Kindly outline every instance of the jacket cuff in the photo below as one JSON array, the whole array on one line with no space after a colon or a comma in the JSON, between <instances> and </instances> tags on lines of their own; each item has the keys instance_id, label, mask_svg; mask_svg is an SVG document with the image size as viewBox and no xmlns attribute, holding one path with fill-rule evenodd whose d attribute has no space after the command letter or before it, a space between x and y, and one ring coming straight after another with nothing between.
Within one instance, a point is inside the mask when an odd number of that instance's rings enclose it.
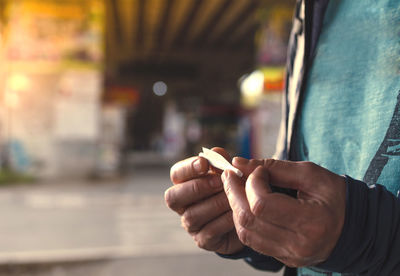
<instances>
[{"instance_id":1,"label":"jacket cuff","mask_svg":"<svg viewBox=\"0 0 400 276\"><path fill-rule=\"evenodd\" d=\"M223 254L215 253L218 255L223 258L236 260L238 259L242 259L247 263L253 267L253 268L266 271L278 271L284 266L281 262L277 260L272 257L261 254L248 247L245 247L244 249L234 254Z\"/></svg>"},{"instance_id":2,"label":"jacket cuff","mask_svg":"<svg viewBox=\"0 0 400 276\"><path fill-rule=\"evenodd\" d=\"M317 267L331 271L340 271L346 268L349 261L354 258L355 252L359 251L359 246L363 243L362 239L363 235L360 235L359 227L366 224L367 216L366 212L368 195L368 186L363 182L355 180L346 175L345 177L346 181L346 197L345 218L342 232L336 245L331 254L326 261L317 265Z\"/></svg>"}]
</instances>

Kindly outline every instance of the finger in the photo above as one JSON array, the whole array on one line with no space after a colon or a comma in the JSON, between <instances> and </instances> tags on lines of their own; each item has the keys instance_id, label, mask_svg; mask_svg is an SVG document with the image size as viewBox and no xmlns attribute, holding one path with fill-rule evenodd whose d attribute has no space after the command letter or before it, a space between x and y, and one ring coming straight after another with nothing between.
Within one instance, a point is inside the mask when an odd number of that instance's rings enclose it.
<instances>
[{"instance_id":1,"label":"finger","mask_svg":"<svg viewBox=\"0 0 400 276\"><path fill-rule=\"evenodd\" d=\"M181 215L183 213L187 206L191 205L204 199L223 190L222 180L218 174L210 174L203 177L190 180L186 182L179 185L175 185L166 190L165 195L164 195L167 206Z\"/></svg>"},{"instance_id":2,"label":"finger","mask_svg":"<svg viewBox=\"0 0 400 276\"><path fill-rule=\"evenodd\" d=\"M269 185L269 178L268 171L264 168L262 166L258 166L249 176L246 181L246 187L245 185L246 194L252 213L259 216L261 206L264 209L263 205L266 197L272 192L271 188Z\"/></svg>"},{"instance_id":3,"label":"finger","mask_svg":"<svg viewBox=\"0 0 400 276\"><path fill-rule=\"evenodd\" d=\"M207 224L198 232L192 235L194 239L199 247L208 250L215 250L221 247L222 237L233 230L234 230L234 224L232 218L232 213L233 212L229 211Z\"/></svg>"},{"instance_id":4,"label":"finger","mask_svg":"<svg viewBox=\"0 0 400 276\"><path fill-rule=\"evenodd\" d=\"M278 193L272 193L267 197L256 199L255 203L250 203L252 212L255 217L259 220L270 223L291 231L296 231L296 229L304 228L303 226L307 225L307 220L311 219L312 209L309 208L309 206L302 203L291 197L284 194Z\"/></svg>"},{"instance_id":5,"label":"finger","mask_svg":"<svg viewBox=\"0 0 400 276\"><path fill-rule=\"evenodd\" d=\"M221 192L217 194L206 199L205 200L190 206L186 209L182 216L182 224L186 231L191 232L197 232L206 224L220 216L230 210L229 202L224 192Z\"/></svg>"},{"instance_id":6,"label":"finger","mask_svg":"<svg viewBox=\"0 0 400 276\"><path fill-rule=\"evenodd\" d=\"M264 160L258 160L254 159L250 160L236 156L233 160L233 164L243 171L246 174L250 173L246 182L246 194L250 207L252 213L259 219L278 225L287 229L292 229L298 225L299 225L301 218L304 217L301 213L305 208L295 199L285 195L276 193L272 194L270 186L270 172L264 165ZM271 183L275 184L277 181Z\"/></svg>"},{"instance_id":7,"label":"finger","mask_svg":"<svg viewBox=\"0 0 400 276\"><path fill-rule=\"evenodd\" d=\"M269 184L269 177L267 169L259 165L248 178L246 182L246 194L251 211L258 220L271 223L294 231L299 224L299 221L304 218L305 207L302 202L283 194L277 193L272 193Z\"/></svg>"},{"instance_id":8,"label":"finger","mask_svg":"<svg viewBox=\"0 0 400 276\"><path fill-rule=\"evenodd\" d=\"M229 202L230 206L232 210L235 224L242 225L246 227L251 228L254 222L254 217L250 211L250 208L247 199L244 185L243 184L243 180L237 176L234 172L229 170L225 170L222 176L222 180L224 184L224 190Z\"/></svg>"},{"instance_id":9,"label":"finger","mask_svg":"<svg viewBox=\"0 0 400 276\"><path fill-rule=\"evenodd\" d=\"M231 231L227 233L222 237L221 238L221 246L217 245L216 248L215 252L222 254L234 254L240 251L244 248L244 246L241 242L238 237L235 229L232 229Z\"/></svg>"},{"instance_id":10,"label":"finger","mask_svg":"<svg viewBox=\"0 0 400 276\"><path fill-rule=\"evenodd\" d=\"M297 219L300 209L299 204L296 200L289 197L289 204L286 196L279 196L280 200L274 200L277 201L270 204L271 198L276 199L275 198L269 185L269 176L267 170L262 166L258 166L249 176L246 183L245 189L251 212L256 217L254 229L263 229L265 223L275 225L289 231L294 231L293 224ZM286 208L294 208L288 212ZM285 208L283 212L281 206ZM269 207L271 204L273 208Z\"/></svg>"},{"instance_id":11,"label":"finger","mask_svg":"<svg viewBox=\"0 0 400 276\"><path fill-rule=\"evenodd\" d=\"M320 175L320 171L325 169L311 162L297 162L268 159L259 160L253 159L250 160L236 156L233 160L233 165L239 169L242 170L245 175L249 175L260 165L267 169L270 179L271 185L286 188L297 190L301 190L314 191L319 189L321 185L314 185L315 181L310 181L316 174ZM333 174L327 170L325 170L329 175Z\"/></svg>"},{"instance_id":12,"label":"finger","mask_svg":"<svg viewBox=\"0 0 400 276\"><path fill-rule=\"evenodd\" d=\"M192 157L181 161L175 164L171 167L170 174L171 181L175 184L179 184L198 177L202 176L206 174L209 168L208 161L204 158L195 156L197 157Z\"/></svg>"},{"instance_id":13,"label":"finger","mask_svg":"<svg viewBox=\"0 0 400 276\"><path fill-rule=\"evenodd\" d=\"M270 186L269 185L269 178L268 171L264 168L262 166L258 166L249 176L246 181L246 193L248 197L248 200L251 207L251 203L257 198L250 197L249 199L249 195L256 195L259 197L264 197L271 193L272 191ZM251 191L251 193L248 192Z\"/></svg>"},{"instance_id":14,"label":"finger","mask_svg":"<svg viewBox=\"0 0 400 276\"><path fill-rule=\"evenodd\" d=\"M254 159L248 159L240 157L234 157L232 161L232 165L242 171L245 176L248 177L258 166L263 165L263 161L262 160Z\"/></svg>"},{"instance_id":15,"label":"finger","mask_svg":"<svg viewBox=\"0 0 400 276\"><path fill-rule=\"evenodd\" d=\"M285 188L289 188L297 190L301 189L303 185L304 176L305 172L304 173L305 166L302 166L304 163L285 161L270 159L263 159L263 167L267 170L270 177L272 183L277 186ZM309 171L306 172L309 173Z\"/></svg>"},{"instance_id":16,"label":"finger","mask_svg":"<svg viewBox=\"0 0 400 276\"><path fill-rule=\"evenodd\" d=\"M253 249L266 255L274 257L281 256L287 256L288 254L287 250L288 246L287 245L292 242L295 235L292 233L272 224L263 224L263 227L260 227L255 230L250 230L244 227L240 226L236 226L236 230L240 241L245 245Z\"/></svg>"},{"instance_id":17,"label":"finger","mask_svg":"<svg viewBox=\"0 0 400 276\"><path fill-rule=\"evenodd\" d=\"M233 172L226 170L223 175L222 179L224 184L224 189L233 212L233 220L240 240L245 244L253 248L256 243L260 252L268 252L270 255L277 256L284 254L281 248L289 241L294 238L295 232L291 229L260 219L252 214L245 192L245 188L240 178ZM264 187L265 194L270 195L274 195ZM260 179L260 177L256 177L255 178ZM255 177L250 177L251 179Z\"/></svg>"}]
</instances>

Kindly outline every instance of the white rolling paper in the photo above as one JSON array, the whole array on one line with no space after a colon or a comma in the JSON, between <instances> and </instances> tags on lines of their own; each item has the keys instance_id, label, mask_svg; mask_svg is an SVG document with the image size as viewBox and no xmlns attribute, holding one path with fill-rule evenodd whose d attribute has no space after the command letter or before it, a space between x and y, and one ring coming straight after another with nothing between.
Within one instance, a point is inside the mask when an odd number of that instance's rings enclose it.
<instances>
[{"instance_id":1,"label":"white rolling paper","mask_svg":"<svg viewBox=\"0 0 400 276\"><path fill-rule=\"evenodd\" d=\"M243 173L238 169L231 165L223 156L216 152L211 150L204 147L202 148L203 152L202 152L198 155L205 158L209 161L212 166L219 169L224 170L228 169L236 173L239 177L243 177Z\"/></svg>"}]
</instances>

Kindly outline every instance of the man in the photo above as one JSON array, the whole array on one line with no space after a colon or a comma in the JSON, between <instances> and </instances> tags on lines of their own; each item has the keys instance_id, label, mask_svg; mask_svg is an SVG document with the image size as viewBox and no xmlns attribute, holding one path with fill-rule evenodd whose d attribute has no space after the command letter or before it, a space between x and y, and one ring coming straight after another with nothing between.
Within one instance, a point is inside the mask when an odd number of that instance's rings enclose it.
<instances>
[{"instance_id":1,"label":"man","mask_svg":"<svg viewBox=\"0 0 400 276\"><path fill-rule=\"evenodd\" d=\"M182 216L182 223L200 247L230 258L243 259L255 268L276 271L284 265L298 268L286 270L290 275L400 275L400 201L397 197L400 186L400 4L395 0L364 1L342 0L298 0L290 43L287 72L286 100L277 157L285 161L269 159L261 160L233 159L232 164L245 173L241 179L231 171L219 172L210 168L208 162L199 156L176 163L171 169L171 180L175 185L166 191L165 198L168 206ZM222 148L213 149L230 159Z\"/></svg>"}]
</instances>

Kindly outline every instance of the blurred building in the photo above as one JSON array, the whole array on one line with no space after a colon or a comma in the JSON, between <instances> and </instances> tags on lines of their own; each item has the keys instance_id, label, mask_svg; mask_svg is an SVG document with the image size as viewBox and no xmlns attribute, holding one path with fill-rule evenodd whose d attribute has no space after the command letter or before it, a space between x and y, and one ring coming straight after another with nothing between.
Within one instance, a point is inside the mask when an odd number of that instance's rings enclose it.
<instances>
[{"instance_id":1,"label":"blurred building","mask_svg":"<svg viewBox=\"0 0 400 276\"><path fill-rule=\"evenodd\" d=\"M283 86L283 67L286 50L286 36L294 1L250 0L62 0L0 0L0 135L3 152L1 160L3 168L11 164L13 168L43 177L102 175L113 174L125 164L136 163L169 162L198 152L202 146L224 146L232 152L247 156L270 155L279 115L279 95ZM262 76L255 85L254 78L248 78L255 69L261 70Z\"/></svg>"},{"instance_id":2,"label":"blurred building","mask_svg":"<svg viewBox=\"0 0 400 276\"><path fill-rule=\"evenodd\" d=\"M163 149L171 161L172 148L176 159L198 152L202 146L225 146L234 154L242 153L242 139L239 134L238 122L249 112L254 113L255 106L248 107L242 98L238 81L241 77L252 72L256 68L261 68L265 72L279 72L266 84L267 90L275 83L273 94L283 89L283 66L285 61L287 32L290 25L293 5L294 1L246 0L236 1L224 0L121 0L108 2L107 41L107 80L112 84L131 86L140 93L140 100L130 109L126 127L126 149L133 156L140 156L139 161L143 160L141 153ZM196 124L199 137L190 141L182 136ZM252 138L248 140L249 154L260 152L252 141L264 139L254 137L256 132L252 131ZM166 92L158 94L152 87L159 82L165 83ZM270 119L280 121L280 105L278 100L277 106ZM172 112L170 102L174 103Z\"/></svg>"},{"instance_id":3,"label":"blurred building","mask_svg":"<svg viewBox=\"0 0 400 276\"><path fill-rule=\"evenodd\" d=\"M97 145L100 135L100 108L104 71L104 28L105 14L103 0L75 1L52 1L18 0L16 1L2 1L2 43L0 71L1 75L0 89L2 93L1 109L1 131L3 154L3 165L10 166L13 170L24 171L42 177L69 176L81 176L94 169L97 152Z\"/></svg>"}]
</instances>

